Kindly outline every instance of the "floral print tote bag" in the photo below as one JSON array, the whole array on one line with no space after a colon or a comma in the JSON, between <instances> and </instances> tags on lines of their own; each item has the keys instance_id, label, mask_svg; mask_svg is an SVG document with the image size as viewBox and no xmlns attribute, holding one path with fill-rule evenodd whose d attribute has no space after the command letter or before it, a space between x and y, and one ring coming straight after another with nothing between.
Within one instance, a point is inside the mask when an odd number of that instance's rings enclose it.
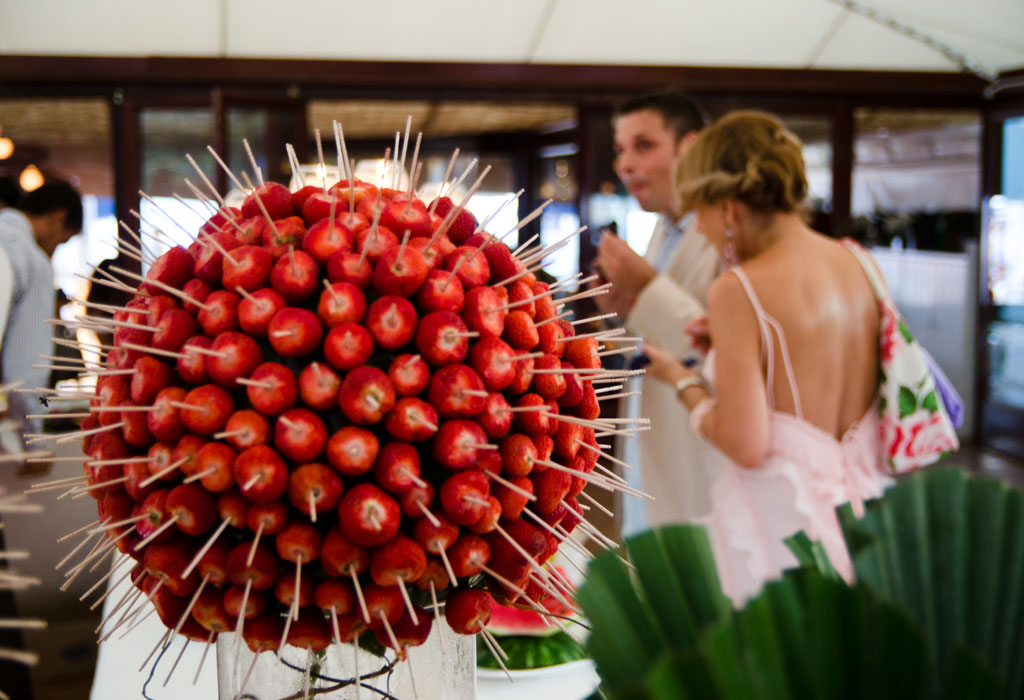
<instances>
[{"instance_id":1,"label":"floral print tote bag","mask_svg":"<svg viewBox=\"0 0 1024 700\"><path fill-rule=\"evenodd\" d=\"M912 335L901 316L874 262L863 248L851 240L843 240L844 244L858 258L874 290L881 312L879 403L881 441L889 467L894 473L901 473L934 463L942 456L959 448L959 442L941 390L932 371L932 362L926 351Z\"/></svg>"}]
</instances>

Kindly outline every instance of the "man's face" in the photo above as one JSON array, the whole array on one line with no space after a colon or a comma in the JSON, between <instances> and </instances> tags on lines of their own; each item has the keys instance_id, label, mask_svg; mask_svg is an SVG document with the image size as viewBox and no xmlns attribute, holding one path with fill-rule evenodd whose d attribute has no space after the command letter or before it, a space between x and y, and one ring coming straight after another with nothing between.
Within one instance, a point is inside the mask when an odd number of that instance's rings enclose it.
<instances>
[{"instance_id":1,"label":"man's face","mask_svg":"<svg viewBox=\"0 0 1024 700\"><path fill-rule=\"evenodd\" d=\"M649 212L671 214L673 209L672 184L672 171L677 158L681 153L683 141L677 139L672 129L667 126L662 115L655 110L642 110L622 115L616 119L614 131L614 148L616 153L615 170L630 194L636 198L642 209Z\"/></svg>"}]
</instances>

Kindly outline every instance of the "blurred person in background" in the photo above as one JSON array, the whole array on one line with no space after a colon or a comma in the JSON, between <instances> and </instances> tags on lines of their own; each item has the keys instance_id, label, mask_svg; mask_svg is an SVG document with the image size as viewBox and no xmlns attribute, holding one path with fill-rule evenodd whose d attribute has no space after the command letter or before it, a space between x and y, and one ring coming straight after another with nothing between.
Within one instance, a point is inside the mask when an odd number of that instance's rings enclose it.
<instances>
[{"instance_id":1,"label":"blurred person in background","mask_svg":"<svg viewBox=\"0 0 1024 700\"><path fill-rule=\"evenodd\" d=\"M0 209L0 247L6 255L12 272L13 291L3 332L4 340L0 362L0 385L22 380L26 388L46 386L49 370L33 368L40 355L52 355L52 327L42 322L53 315L55 307L55 292L50 259L55 249L82 229L83 213L80 195L70 184L60 181L49 181L26 195L17 206ZM33 412L30 394L12 394L9 408L18 418ZM30 432L38 428L29 421L26 425Z\"/></svg>"},{"instance_id":2,"label":"blurred person in background","mask_svg":"<svg viewBox=\"0 0 1024 700\"><path fill-rule=\"evenodd\" d=\"M676 162L692 146L704 124L702 113L691 99L678 91L640 96L627 101L618 108L614 120L615 169L630 195L634 196L642 209L660 215L645 255L641 256L619 237L605 231L601 237L595 263L605 280L614 283L610 293L593 299L603 313L614 312L631 335L638 335L663 348L679 360L699 361L701 356L685 329L705 315L707 289L719 270L718 255L694 225L694 217L682 217L675 205L673 174ZM694 520L709 512L708 491L719 457L687 429L686 416L672 388L646 378L630 382L629 389L642 391L642 395L622 398L620 416L643 417L651 420L651 430L618 441L618 456L635 468L624 475L631 485L657 497L654 502L628 497L617 504L624 537L649 527Z\"/></svg>"},{"instance_id":3,"label":"blurred person in background","mask_svg":"<svg viewBox=\"0 0 1024 700\"><path fill-rule=\"evenodd\" d=\"M847 501L860 513L865 499L877 497L891 481L882 453L878 412L880 310L864 266L845 245L813 231L800 212L808 190L800 142L773 116L758 112L733 112L706 129L679 165L680 207L695 211L699 228L719 252L726 270L712 285L708 294L709 353L701 374L676 361L676 353L651 346L644 349L651 361L649 374L677 392L679 402L687 408L692 429L730 459L711 489L712 510L707 525L723 589L738 604L758 591L762 583L797 564L784 539L802 530L822 543L834 567L849 581L853 569L834 509Z\"/></svg>"}]
</instances>

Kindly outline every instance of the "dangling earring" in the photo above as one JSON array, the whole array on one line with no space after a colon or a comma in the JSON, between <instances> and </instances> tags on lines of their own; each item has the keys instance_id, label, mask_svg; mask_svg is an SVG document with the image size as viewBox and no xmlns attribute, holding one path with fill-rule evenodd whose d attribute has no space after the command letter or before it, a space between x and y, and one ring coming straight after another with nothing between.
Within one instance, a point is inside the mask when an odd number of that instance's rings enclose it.
<instances>
[{"instance_id":1,"label":"dangling earring","mask_svg":"<svg viewBox=\"0 0 1024 700\"><path fill-rule=\"evenodd\" d=\"M724 269L728 269L734 267L739 264L734 237L734 232L731 228L727 228L725 232L725 241L721 258L721 264Z\"/></svg>"}]
</instances>

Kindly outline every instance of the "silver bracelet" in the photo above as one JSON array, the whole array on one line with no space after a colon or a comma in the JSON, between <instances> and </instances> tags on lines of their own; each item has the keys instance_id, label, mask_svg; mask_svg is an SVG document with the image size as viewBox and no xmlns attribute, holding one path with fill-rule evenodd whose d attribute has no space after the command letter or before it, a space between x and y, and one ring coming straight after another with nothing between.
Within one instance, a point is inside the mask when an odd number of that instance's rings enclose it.
<instances>
[{"instance_id":1,"label":"silver bracelet","mask_svg":"<svg viewBox=\"0 0 1024 700\"><path fill-rule=\"evenodd\" d=\"M700 386L706 390L710 390L707 383L701 376L688 376L677 381L674 386L677 396L681 399L682 392L691 387L696 386Z\"/></svg>"}]
</instances>

